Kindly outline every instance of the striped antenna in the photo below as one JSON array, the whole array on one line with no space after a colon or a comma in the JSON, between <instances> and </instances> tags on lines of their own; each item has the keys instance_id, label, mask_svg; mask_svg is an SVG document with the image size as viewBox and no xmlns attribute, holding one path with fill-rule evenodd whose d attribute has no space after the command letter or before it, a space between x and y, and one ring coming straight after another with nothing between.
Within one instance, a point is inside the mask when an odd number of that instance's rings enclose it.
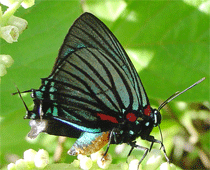
<instances>
[{"instance_id":1,"label":"striped antenna","mask_svg":"<svg viewBox=\"0 0 210 170\"><path fill-rule=\"evenodd\" d=\"M171 96L166 100L159 106L158 111L159 111L167 104L180 95L193 87L200 83L204 80L205 80L205 77L204 77L189 87L184 90L180 92L179 91L174 94Z\"/></svg>"}]
</instances>

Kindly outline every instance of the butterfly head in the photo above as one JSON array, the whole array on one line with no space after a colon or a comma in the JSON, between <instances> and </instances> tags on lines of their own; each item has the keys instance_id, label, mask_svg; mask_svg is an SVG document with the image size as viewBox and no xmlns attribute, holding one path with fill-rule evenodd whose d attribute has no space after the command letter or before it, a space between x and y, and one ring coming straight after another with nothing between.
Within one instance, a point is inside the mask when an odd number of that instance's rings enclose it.
<instances>
[{"instance_id":1,"label":"butterfly head","mask_svg":"<svg viewBox=\"0 0 210 170\"><path fill-rule=\"evenodd\" d=\"M38 92L40 91L32 89L29 91L32 92L31 95L32 99L33 97L34 106L33 110L30 111L26 109L27 110L26 114L24 118L27 119L42 119L43 112L42 107L42 100L40 100L37 96L37 94L39 94Z\"/></svg>"},{"instance_id":2,"label":"butterfly head","mask_svg":"<svg viewBox=\"0 0 210 170\"><path fill-rule=\"evenodd\" d=\"M18 88L16 87L17 88L17 92L16 93L12 93L12 95L19 94L19 96L21 99L25 107L26 111L26 116L25 114L24 119L38 119L40 118L41 120L41 116L43 112L42 109L42 100L39 99L39 94L40 96L39 92L41 91L32 89L21 92L20 92ZM22 97L21 93L29 93L27 92L32 92L31 95L31 96L34 100L33 99L34 103L34 107L33 110L29 110L25 102Z\"/></svg>"},{"instance_id":3,"label":"butterfly head","mask_svg":"<svg viewBox=\"0 0 210 170\"><path fill-rule=\"evenodd\" d=\"M40 132L46 131L46 130L48 126L48 122L47 120L43 120L42 117L43 113L42 108L42 100L39 99L39 95L38 97L40 91L37 90L37 91L33 89L21 92L20 92L18 88L16 87L17 88L17 92L16 93L12 93L14 94L12 95L19 94L20 97L24 105L26 110L26 114L24 118L25 119L31 119L29 125L30 123L31 129L28 135L29 138L33 139L37 137ZM29 110L27 106L22 97L21 93L29 93L27 92L32 92L31 95L32 98L34 98L34 106L33 110Z\"/></svg>"},{"instance_id":4,"label":"butterfly head","mask_svg":"<svg viewBox=\"0 0 210 170\"><path fill-rule=\"evenodd\" d=\"M155 108L153 114L154 112L153 120L154 124L153 125L154 127L158 126L161 122L161 116L160 112L156 109Z\"/></svg>"},{"instance_id":5,"label":"butterfly head","mask_svg":"<svg viewBox=\"0 0 210 170\"><path fill-rule=\"evenodd\" d=\"M146 127L150 126L151 128L154 127L158 126L161 122L161 115L159 110L158 109L154 109L149 106L151 105L147 105L145 108L143 114L144 112L144 117L143 119L145 123L146 121L145 125Z\"/></svg>"}]
</instances>

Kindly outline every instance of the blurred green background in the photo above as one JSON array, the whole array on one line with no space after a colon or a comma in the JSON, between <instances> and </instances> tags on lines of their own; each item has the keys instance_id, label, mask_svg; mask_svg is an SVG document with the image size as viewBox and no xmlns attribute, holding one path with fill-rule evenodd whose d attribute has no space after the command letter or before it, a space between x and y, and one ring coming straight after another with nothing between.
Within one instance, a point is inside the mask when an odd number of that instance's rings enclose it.
<instances>
[{"instance_id":1,"label":"blurred green background","mask_svg":"<svg viewBox=\"0 0 210 170\"><path fill-rule=\"evenodd\" d=\"M210 148L209 141L210 137L209 128L210 124L209 115L209 102L210 90L209 75L210 71L209 66L209 40L210 2L197 0L169 1L136 1L124 0L114 1L110 0L100 1L93 1L89 0L83 1L36 1L34 6L28 9L19 8L14 15L28 20L28 27L20 36L17 43L9 44L2 40L0 46L1 54L10 54L14 60L14 64L7 70L7 74L1 78L1 163L0 167L3 167L17 158L21 158L24 151L30 148L37 150L41 148L45 149L53 156L57 143L57 137L43 134L33 141L26 140L26 136L30 129L28 120L22 120L25 113L25 109L18 95L11 97L11 93L16 92L15 83L21 91L39 88L41 82L40 78L47 77L51 71L59 49L69 28L72 24L83 12L87 11L92 13L105 23L116 36L129 55L139 73L152 105L156 107L176 91L180 91L186 88L203 77L206 77L206 80L191 90L180 96L162 110L163 119L161 125L167 152L173 162L178 166L182 168L210 168L209 158ZM115 163L126 160L126 156L129 150L127 145L122 153L118 155L115 152L115 144L110 150ZM69 156L65 153L72 145L75 139L68 139L64 146L64 152L61 162L71 162L75 157ZM29 94L25 94L23 98L27 105L32 108L32 100ZM158 129L154 129L153 135L159 140L160 137ZM138 151L133 151L139 160L143 152ZM149 146L149 142L138 141L145 146ZM7 9L2 6L3 10Z\"/></svg>"}]
</instances>

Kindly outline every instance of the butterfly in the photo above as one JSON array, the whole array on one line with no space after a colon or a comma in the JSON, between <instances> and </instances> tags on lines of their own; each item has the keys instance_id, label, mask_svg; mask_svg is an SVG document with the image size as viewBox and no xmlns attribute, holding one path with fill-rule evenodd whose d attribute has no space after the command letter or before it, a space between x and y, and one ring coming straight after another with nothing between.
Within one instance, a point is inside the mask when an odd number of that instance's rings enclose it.
<instances>
[{"instance_id":1,"label":"butterfly","mask_svg":"<svg viewBox=\"0 0 210 170\"><path fill-rule=\"evenodd\" d=\"M60 50L52 71L48 77L42 79L42 83L39 89L32 89L23 92L30 92L33 99L34 107L30 112L23 100L27 113L24 119L30 119L31 130L28 135L31 138L35 138L39 133L44 132L52 135L65 136L78 139L76 141L68 152L68 154L73 155L81 154L86 155L91 154L99 150L104 146L108 144L105 156L108 151L110 144L117 144L126 143L131 146L130 155L133 149L137 148L145 151L139 163L140 164L152 147L154 143L159 143L164 153L166 160L169 162L163 143L150 135L153 128L159 126L161 122L161 118L160 109L173 99L179 95L202 81L203 79L181 92L173 95L168 99L157 109L151 108L147 95L137 72L125 51L119 42L107 26L92 14L87 12L83 14L74 22L65 38ZM135 140L139 137L144 140L151 142L150 148L137 145ZM20 97L21 95L18 89Z\"/></svg>"}]
</instances>

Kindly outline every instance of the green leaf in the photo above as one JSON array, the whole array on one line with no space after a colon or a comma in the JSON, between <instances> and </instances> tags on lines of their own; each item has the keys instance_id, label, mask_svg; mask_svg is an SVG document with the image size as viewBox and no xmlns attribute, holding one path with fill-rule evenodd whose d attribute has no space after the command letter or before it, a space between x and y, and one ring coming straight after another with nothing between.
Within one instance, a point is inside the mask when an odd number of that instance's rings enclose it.
<instances>
[{"instance_id":1,"label":"green leaf","mask_svg":"<svg viewBox=\"0 0 210 170\"><path fill-rule=\"evenodd\" d=\"M103 20L109 27L120 41L127 51L138 71L145 88L149 96L165 100L171 95L177 91L183 90L203 77L208 78L206 80L193 89L182 95L175 100L196 101L209 100L209 26L209 22L210 4L204 1L193 0L192 2L174 1L133 1L127 0L126 3L123 1L117 2L118 6L111 5L116 3L108 1L103 3L99 2L95 3L92 1L86 1L87 9L103 19ZM205 9L201 6L206 6ZM96 9L96 4L98 5ZM103 10L98 10L103 8Z\"/></svg>"}]
</instances>

